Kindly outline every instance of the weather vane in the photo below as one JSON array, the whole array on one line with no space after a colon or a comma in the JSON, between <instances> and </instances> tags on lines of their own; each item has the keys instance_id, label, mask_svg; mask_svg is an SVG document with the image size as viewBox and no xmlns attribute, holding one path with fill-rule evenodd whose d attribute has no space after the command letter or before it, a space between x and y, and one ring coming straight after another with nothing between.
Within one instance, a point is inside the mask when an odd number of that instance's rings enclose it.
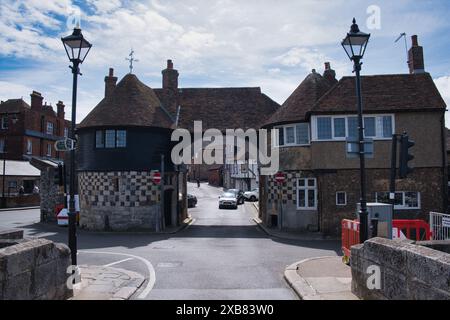
<instances>
[{"instance_id":1,"label":"weather vane","mask_svg":"<svg viewBox=\"0 0 450 320\"><path fill-rule=\"evenodd\" d=\"M133 70L133 62L138 62L139 60L134 58L134 51L132 48L131 51L129 55L129 58L126 58L124 59L130 62L129 67L130 71L129 73L131 74Z\"/></svg>"}]
</instances>

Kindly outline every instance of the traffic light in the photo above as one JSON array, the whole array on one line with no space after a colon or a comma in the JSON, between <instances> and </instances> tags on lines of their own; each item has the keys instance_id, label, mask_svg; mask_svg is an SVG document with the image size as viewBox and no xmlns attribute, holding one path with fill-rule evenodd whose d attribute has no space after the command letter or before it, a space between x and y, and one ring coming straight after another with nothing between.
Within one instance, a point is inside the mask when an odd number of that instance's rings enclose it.
<instances>
[{"instance_id":1,"label":"traffic light","mask_svg":"<svg viewBox=\"0 0 450 320\"><path fill-rule=\"evenodd\" d=\"M55 171L54 176L54 184L58 186L63 186L64 184L64 172L63 165L61 164L59 164Z\"/></svg>"},{"instance_id":2,"label":"traffic light","mask_svg":"<svg viewBox=\"0 0 450 320\"><path fill-rule=\"evenodd\" d=\"M408 166L409 162L414 159L414 156L409 153L409 149L415 145L414 141L410 140L409 141L409 136L405 133L403 133L400 138L400 157L399 174L400 178L406 178L407 175L413 171L413 168Z\"/></svg>"}]
</instances>

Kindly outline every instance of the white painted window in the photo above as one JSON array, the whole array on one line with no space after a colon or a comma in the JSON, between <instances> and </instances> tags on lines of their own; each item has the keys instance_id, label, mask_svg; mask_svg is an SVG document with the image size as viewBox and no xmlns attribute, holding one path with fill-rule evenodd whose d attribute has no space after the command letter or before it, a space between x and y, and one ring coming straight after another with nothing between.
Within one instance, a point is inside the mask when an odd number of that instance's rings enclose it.
<instances>
[{"instance_id":1,"label":"white painted window","mask_svg":"<svg viewBox=\"0 0 450 320\"><path fill-rule=\"evenodd\" d=\"M115 146L115 130L105 130L105 147L108 148L114 148Z\"/></svg>"},{"instance_id":2,"label":"white painted window","mask_svg":"<svg viewBox=\"0 0 450 320\"><path fill-rule=\"evenodd\" d=\"M8 117L5 115L1 117L1 129L8 129Z\"/></svg>"},{"instance_id":3,"label":"white painted window","mask_svg":"<svg viewBox=\"0 0 450 320\"><path fill-rule=\"evenodd\" d=\"M51 157L52 155L52 146L51 144L47 144L47 156Z\"/></svg>"},{"instance_id":4,"label":"white painted window","mask_svg":"<svg viewBox=\"0 0 450 320\"><path fill-rule=\"evenodd\" d=\"M126 147L126 130L117 130L116 133L116 147L120 148L125 147Z\"/></svg>"},{"instance_id":5,"label":"white painted window","mask_svg":"<svg viewBox=\"0 0 450 320\"><path fill-rule=\"evenodd\" d=\"M420 192L410 191L396 191L395 196L394 209L421 209L421 201ZM389 196L389 192L377 192L375 198L376 202L383 203L390 203Z\"/></svg>"},{"instance_id":6,"label":"white painted window","mask_svg":"<svg viewBox=\"0 0 450 320\"><path fill-rule=\"evenodd\" d=\"M27 154L32 154L32 142L29 138L27 141Z\"/></svg>"},{"instance_id":7,"label":"white painted window","mask_svg":"<svg viewBox=\"0 0 450 320\"><path fill-rule=\"evenodd\" d=\"M297 209L304 210L312 210L317 209L317 182L315 178L306 178L302 179L297 179Z\"/></svg>"},{"instance_id":8,"label":"white painted window","mask_svg":"<svg viewBox=\"0 0 450 320\"><path fill-rule=\"evenodd\" d=\"M46 133L50 135L53 135L54 131L54 124L51 122L47 122L47 124Z\"/></svg>"},{"instance_id":9,"label":"white painted window","mask_svg":"<svg viewBox=\"0 0 450 320\"><path fill-rule=\"evenodd\" d=\"M277 132L274 129L273 133L272 140L275 146L300 146L309 145L310 143L309 123L298 123L296 124L291 124L282 126L278 126L274 128L278 130L278 135L274 134Z\"/></svg>"},{"instance_id":10,"label":"white painted window","mask_svg":"<svg viewBox=\"0 0 450 320\"><path fill-rule=\"evenodd\" d=\"M336 205L339 206L345 206L347 203L347 196L346 192L341 191L337 191L339 192L336 192Z\"/></svg>"},{"instance_id":11,"label":"white painted window","mask_svg":"<svg viewBox=\"0 0 450 320\"><path fill-rule=\"evenodd\" d=\"M311 121L312 125L312 141L337 141L346 140L346 138L358 138L358 118L354 115L338 115L336 116L313 116ZM394 115L390 114L385 115L364 115L363 119L364 123L364 131L365 137L377 140L391 139L394 132Z\"/></svg>"},{"instance_id":12,"label":"white painted window","mask_svg":"<svg viewBox=\"0 0 450 320\"><path fill-rule=\"evenodd\" d=\"M69 130L66 126L64 129L64 137L66 137L66 139L69 135Z\"/></svg>"}]
</instances>

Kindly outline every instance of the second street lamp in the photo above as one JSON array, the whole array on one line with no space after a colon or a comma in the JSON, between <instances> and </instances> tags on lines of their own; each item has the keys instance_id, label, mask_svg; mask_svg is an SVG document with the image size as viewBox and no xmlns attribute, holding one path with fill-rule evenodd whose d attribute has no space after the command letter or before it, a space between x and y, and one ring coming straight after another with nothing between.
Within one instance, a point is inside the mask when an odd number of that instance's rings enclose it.
<instances>
[{"instance_id":1,"label":"second street lamp","mask_svg":"<svg viewBox=\"0 0 450 320\"><path fill-rule=\"evenodd\" d=\"M78 26L74 28L72 35L70 35L61 39L69 59L72 63L71 67L73 75L72 109L70 137L71 139L75 140L76 118L77 79L78 75L80 74L79 65L82 64L92 46L83 36L79 27ZM72 265L77 265L77 250L76 227L75 195L76 182L75 175L76 172L75 167L75 151L73 148L70 152L70 165L69 188L69 192L70 196L69 201L69 237L68 242L71 253L71 257Z\"/></svg>"},{"instance_id":2,"label":"second street lamp","mask_svg":"<svg viewBox=\"0 0 450 320\"><path fill-rule=\"evenodd\" d=\"M365 157L364 146L364 131L362 103L361 85L360 74L362 62L361 61L365 52L370 36L370 34L367 34L360 31L355 19L354 17L350 31L341 43L347 55L354 64L354 71L356 75L356 91L358 115L358 140L359 148L360 170L360 210L359 214L360 218L360 243L362 243L368 239L368 217L366 197Z\"/></svg>"}]
</instances>

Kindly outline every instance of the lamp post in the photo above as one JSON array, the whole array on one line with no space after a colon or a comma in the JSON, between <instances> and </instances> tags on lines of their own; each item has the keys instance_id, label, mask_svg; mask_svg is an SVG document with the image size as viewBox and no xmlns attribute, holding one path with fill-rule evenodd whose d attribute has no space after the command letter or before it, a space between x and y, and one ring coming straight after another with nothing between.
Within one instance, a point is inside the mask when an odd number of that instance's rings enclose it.
<instances>
[{"instance_id":1,"label":"lamp post","mask_svg":"<svg viewBox=\"0 0 450 320\"><path fill-rule=\"evenodd\" d=\"M354 17L350 30L345 38L341 43L347 55L354 64L354 71L356 74L356 90L358 114L358 140L359 148L360 170L360 210L359 214L360 218L360 242L363 243L368 237L368 218L366 198L365 156L364 151L364 131L361 88L360 74L362 62L361 61L365 52L370 36L371 35L360 31L355 19Z\"/></svg>"},{"instance_id":2,"label":"lamp post","mask_svg":"<svg viewBox=\"0 0 450 320\"><path fill-rule=\"evenodd\" d=\"M6 162L7 144L8 132L6 132L4 141L3 146L2 155L3 153L3 172L2 177L3 175L2 184L2 197L1 206L2 208L6 208L5 188L6 168ZM10 114L6 113L3 119L3 123L7 125L3 128L9 131L9 115ZM12 123L15 124L18 120L17 116L15 113L12 118Z\"/></svg>"},{"instance_id":3,"label":"lamp post","mask_svg":"<svg viewBox=\"0 0 450 320\"><path fill-rule=\"evenodd\" d=\"M78 25L74 29L72 34L61 39L69 59L72 64L71 68L73 75L72 109L71 128L69 137L75 141L76 117L77 80L78 75L80 74L79 65L82 64L92 46L83 36ZM69 187L69 192L70 196L69 201L69 227L68 244L71 251L71 257L72 265L77 265L77 250L76 227L75 195L76 184L75 181L75 151L73 148L70 152L70 164Z\"/></svg>"}]
</instances>

